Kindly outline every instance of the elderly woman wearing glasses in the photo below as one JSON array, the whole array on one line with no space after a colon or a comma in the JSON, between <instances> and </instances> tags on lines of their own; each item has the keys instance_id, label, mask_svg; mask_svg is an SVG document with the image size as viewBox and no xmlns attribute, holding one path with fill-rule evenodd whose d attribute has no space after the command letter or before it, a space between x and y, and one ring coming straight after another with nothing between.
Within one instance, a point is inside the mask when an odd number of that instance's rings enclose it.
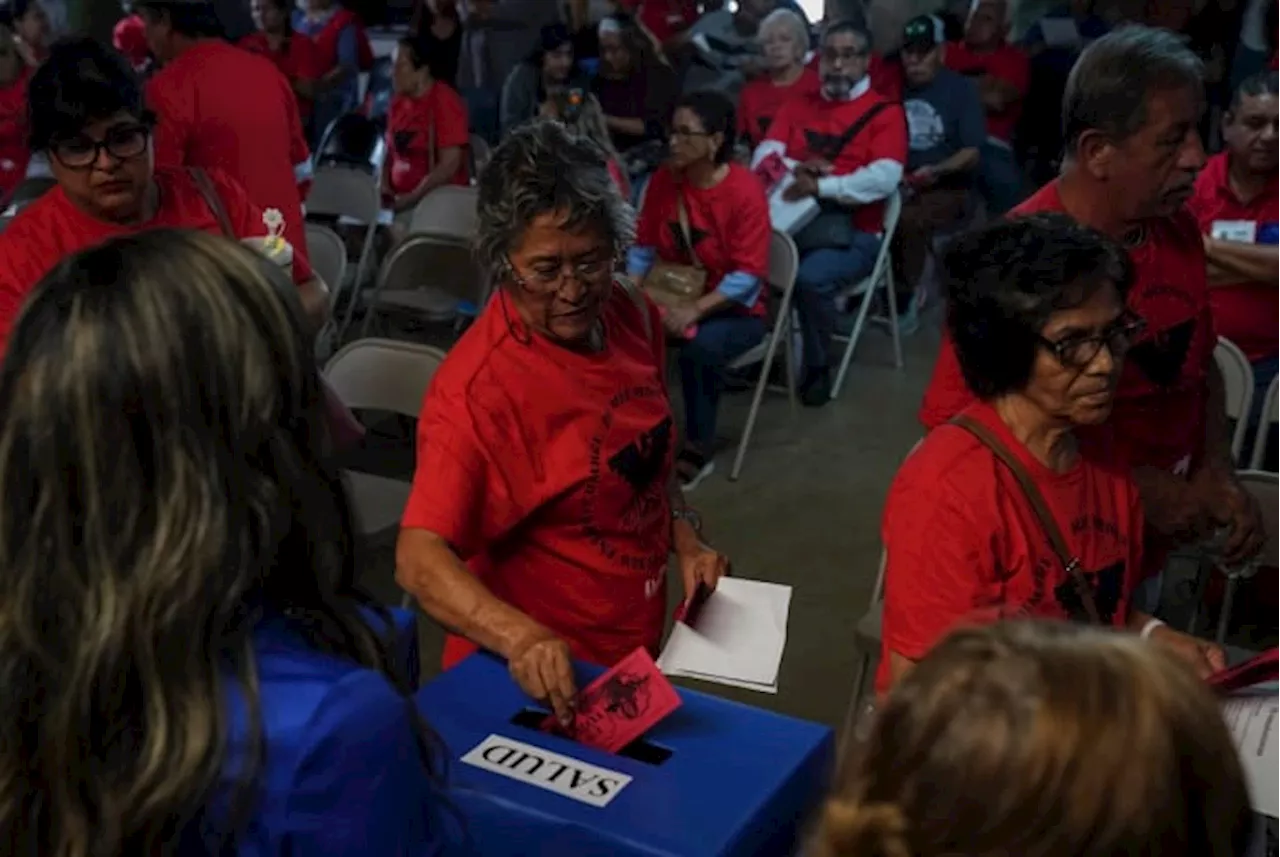
<instances>
[{"instance_id":1,"label":"elderly woman wearing glasses","mask_svg":"<svg viewBox=\"0 0 1280 857\"><path fill-rule=\"evenodd\" d=\"M425 399L419 424L417 470L397 549L397 579L431 615L456 634L445 643L444 666L449 667L480 646L506 658L515 681L533 697L548 701L562 721L570 720L575 689L570 657L610 666L640 646L655 652L664 626L668 557L674 550L687 593L700 581L713 587L728 563L700 540L698 519L682 502L671 477L675 435L663 368L665 333L653 304L613 279L616 262L633 237L633 212L618 193L599 148L548 119L513 130L495 151L480 180L478 252L498 291L442 364Z\"/></svg>"},{"instance_id":2,"label":"elderly woman wearing glasses","mask_svg":"<svg viewBox=\"0 0 1280 857\"><path fill-rule=\"evenodd\" d=\"M326 290L300 255L294 259L289 244L264 241L274 230L239 185L223 174L154 167L152 141L153 116L144 106L142 90L134 71L118 53L86 37L57 44L32 77L29 88L30 150L47 154L57 187L23 209L0 236L0 352L26 297L38 280L63 258L112 237L153 228L180 227L227 235L253 244L290 270L313 325L323 318L328 306Z\"/></svg>"},{"instance_id":3,"label":"elderly woman wearing glasses","mask_svg":"<svg viewBox=\"0 0 1280 857\"><path fill-rule=\"evenodd\" d=\"M1124 308L1134 272L1125 251L1103 236L1060 215L1039 215L987 227L958 239L947 253L948 325L966 382L979 400L951 421L928 434L902 466L891 487L882 527L887 556L881 659L876 685L883 693L955 625L1016 617L1059 619L1129 628L1185 656L1204 674L1224 665L1221 649L1172 630L1129 607L1129 595L1141 570L1143 523L1137 489L1109 443L1106 425L1125 353L1143 323Z\"/></svg>"}]
</instances>

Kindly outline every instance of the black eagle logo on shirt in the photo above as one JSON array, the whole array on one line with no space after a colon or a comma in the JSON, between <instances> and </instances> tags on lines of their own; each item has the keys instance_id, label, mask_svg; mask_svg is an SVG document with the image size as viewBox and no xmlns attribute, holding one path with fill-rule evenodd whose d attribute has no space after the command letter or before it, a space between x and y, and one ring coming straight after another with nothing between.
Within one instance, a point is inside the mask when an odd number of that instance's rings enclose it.
<instances>
[{"instance_id":1,"label":"black eagle logo on shirt","mask_svg":"<svg viewBox=\"0 0 1280 857\"><path fill-rule=\"evenodd\" d=\"M415 131L403 130L394 132L393 137L393 145L397 155L402 157L407 156L415 136Z\"/></svg>"},{"instance_id":2,"label":"black eagle logo on shirt","mask_svg":"<svg viewBox=\"0 0 1280 857\"><path fill-rule=\"evenodd\" d=\"M841 135L828 134L811 129L805 129L803 133L809 153L813 156L820 157L830 160L839 155L839 150L842 146L843 141Z\"/></svg>"},{"instance_id":3,"label":"black eagle logo on shirt","mask_svg":"<svg viewBox=\"0 0 1280 857\"><path fill-rule=\"evenodd\" d=\"M662 508L663 496L667 489L665 481L659 478L671 447L673 422L668 416L608 459L609 469L625 481L636 493L622 513L620 521L624 529L631 532L640 532Z\"/></svg>"},{"instance_id":4,"label":"black eagle logo on shirt","mask_svg":"<svg viewBox=\"0 0 1280 857\"><path fill-rule=\"evenodd\" d=\"M1110 624L1115 616L1119 605L1126 566L1125 561L1118 561L1097 572L1084 572L1080 574L1091 591L1102 623ZM1054 595L1057 602L1073 621L1088 623L1090 619L1076 581L1075 577L1068 575L1067 579L1058 584L1054 589Z\"/></svg>"},{"instance_id":5,"label":"black eagle logo on shirt","mask_svg":"<svg viewBox=\"0 0 1280 857\"><path fill-rule=\"evenodd\" d=\"M677 221L668 223L668 227L676 246L681 253L687 257L692 258L694 254L694 248L702 242L708 234L708 232L690 224L689 229L689 237L694 245L690 247L680 223Z\"/></svg>"},{"instance_id":6,"label":"black eagle logo on shirt","mask_svg":"<svg viewBox=\"0 0 1280 857\"><path fill-rule=\"evenodd\" d=\"M762 140L767 133L771 124L772 117L757 117L757 123L759 130L760 137Z\"/></svg>"},{"instance_id":7,"label":"black eagle logo on shirt","mask_svg":"<svg viewBox=\"0 0 1280 857\"><path fill-rule=\"evenodd\" d=\"M1165 387L1172 386L1181 376L1195 331L1196 321L1192 318L1158 332L1152 337L1131 347L1126 358L1136 365L1154 385Z\"/></svg>"}]
</instances>

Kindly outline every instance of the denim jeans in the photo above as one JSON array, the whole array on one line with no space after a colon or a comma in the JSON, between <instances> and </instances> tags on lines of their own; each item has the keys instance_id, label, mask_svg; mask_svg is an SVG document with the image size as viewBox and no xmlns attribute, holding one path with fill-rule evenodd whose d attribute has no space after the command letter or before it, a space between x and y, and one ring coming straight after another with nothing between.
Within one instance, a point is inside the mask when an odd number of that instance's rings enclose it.
<instances>
[{"instance_id":1,"label":"denim jeans","mask_svg":"<svg viewBox=\"0 0 1280 857\"><path fill-rule=\"evenodd\" d=\"M1263 425L1264 417L1262 411L1266 394L1271 382L1275 378L1280 367L1280 360L1275 356L1253 362L1254 392L1241 451L1240 467L1246 465L1250 458L1259 427ZM1263 456L1263 469L1274 470L1276 463L1277 433L1273 432L1267 440L1268 449Z\"/></svg>"},{"instance_id":2,"label":"denim jeans","mask_svg":"<svg viewBox=\"0 0 1280 857\"><path fill-rule=\"evenodd\" d=\"M824 248L811 251L802 257L799 264L794 296L804 343L804 365L807 370L820 370L830 365L828 354L830 339L835 329L836 312L834 296L842 286L855 283L869 274L874 266L881 241L880 236L856 232L854 242L846 248Z\"/></svg>"},{"instance_id":3,"label":"denim jeans","mask_svg":"<svg viewBox=\"0 0 1280 857\"><path fill-rule=\"evenodd\" d=\"M709 454L714 444L722 372L728 363L759 343L765 335L766 325L762 318L741 314L724 314L711 317L699 322L696 336L680 345L678 358L685 415L685 440Z\"/></svg>"},{"instance_id":4,"label":"denim jeans","mask_svg":"<svg viewBox=\"0 0 1280 857\"><path fill-rule=\"evenodd\" d=\"M466 88L461 92L468 111L469 130L493 146L497 145L499 136L498 131L499 94L495 90L487 89Z\"/></svg>"},{"instance_id":5,"label":"denim jeans","mask_svg":"<svg viewBox=\"0 0 1280 857\"><path fill-rule=\"evenodd\" d=\"M986 202L988 216L993 218L1004 214L1023 200L1025 196L1025 182L1022 171L1015 158L1013 150L1009 146L987 139L980 148L981 158L979 180L979 189Z\"/></svg>"}]
</instances>

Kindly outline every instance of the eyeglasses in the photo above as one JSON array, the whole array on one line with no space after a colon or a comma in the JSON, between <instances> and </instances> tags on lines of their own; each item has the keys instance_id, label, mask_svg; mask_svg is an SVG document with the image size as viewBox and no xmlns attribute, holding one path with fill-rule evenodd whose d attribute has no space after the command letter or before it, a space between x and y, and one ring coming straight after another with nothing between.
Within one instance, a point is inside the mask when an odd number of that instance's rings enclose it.
<instances>
[{"instance_id":1,"label":"eyeglasses","mask_svg":"<svg viewBox=\"0 0 1280 857\"><path fill-rule=\"evenodd\" d=\"M1106 345L1113 356L1122 356L1146 327L1146 321L1137 315L1125 314L1096 334L1086 334L1070 335L1056 341L1040 336L1039 341L1063 366L1080 369L1087 367Z\"/></svg>"},{"instance_id":2,"label":"eyeglasses","mask_svg":"<svg viewBox=\"0 0 1280 857\"><path fill-rule=\"evenodd\" d=\"M116 125L109 129L101 140L95 140L84 134L55 141L51 146L51 152L63 166L74 169L90 168L98 159L100 153L105 151L114 159L122 161L137 157L146 151L151 130L148 125L140 123Z\"/></svg>"},{"instance_id":3,"label":"eyeglasses","mask_svg":"<svg viewBox=\"0 0 1280 857\"><path fill-rule=\"evenodd\" d=\"M614 258L610 255L587 258L568 265L566 274L566 265L550 262L535 264L531 273L526 276L521 275L509 259L507 263L509 274L515 283L531 293L545 295L554 294L560 291L566 284L568 277L572 277L579 285L588 286L597 285L612 274Z\"/></svg>"},{"instance_id":4,"label":"eyeglasses","mask_svg":"<svg viewBox=\"0 0 1280 857\"><path fill-rule=\"evenodd\" d=\"M845 50L823 49L821 52L821 60L829 64L834 64L842 62L853 62L864 58L868 56L870 50Z\"/></svg>"}]
</instances>

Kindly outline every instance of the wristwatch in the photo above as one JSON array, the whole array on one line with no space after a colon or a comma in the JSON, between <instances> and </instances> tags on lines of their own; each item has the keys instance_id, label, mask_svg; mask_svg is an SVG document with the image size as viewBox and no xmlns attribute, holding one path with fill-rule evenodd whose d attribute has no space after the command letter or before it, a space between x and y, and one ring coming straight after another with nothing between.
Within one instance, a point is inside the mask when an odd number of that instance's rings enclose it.
<instances>
[{"instance_id":1,"label":"wristwatch","mask_svg":"<svg viewBox=\"0 0 1280 857\"><path fill-rule=\"evenodd\" d=\"M690 507L686 506L680 508L672 508L672 515L673 521L682 520L690 525L697 535L701 535L702 531L702 519L699 513Z\"/></svg>"}]
</instances>

